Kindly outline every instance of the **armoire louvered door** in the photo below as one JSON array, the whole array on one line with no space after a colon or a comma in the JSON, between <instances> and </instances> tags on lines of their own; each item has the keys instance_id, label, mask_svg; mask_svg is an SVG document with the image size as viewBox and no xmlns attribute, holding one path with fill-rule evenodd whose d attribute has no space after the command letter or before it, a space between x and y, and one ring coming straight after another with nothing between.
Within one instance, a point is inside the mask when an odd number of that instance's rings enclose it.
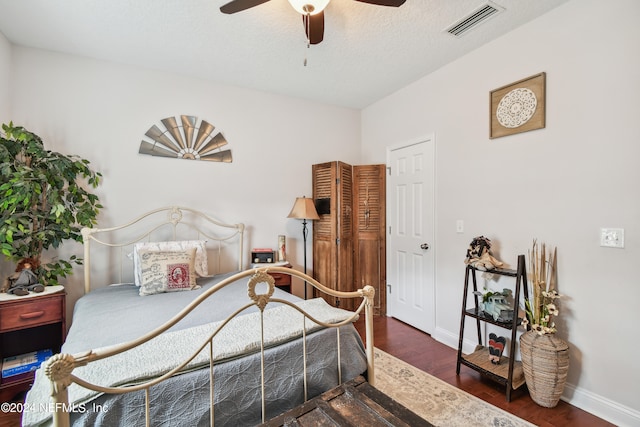
<instances>
[{"instance_id":1,"label":"armoire louvered door","mask_svg":"<svg viewBox=\"0 0 640 427\"><path fill-rule=\"evenodd\" d=\"M313 222L313 273L315 278L323 284L339 291L352 291L368 284L376 287L376 314L386 314L385 291L386 272L385 249L385 165L372 165L354 166L337 161L314 165L312 166L313 188L313 195L320 219ZM326 300L332 305L350 310L355 308L352 300L341 301L337 298L327 297Z\"/></svg>"},{"instance_id":2,"label":"armoire louvered door","mask_svg":"<svg viewBox=\"0 0 640 427\"><path fill-rule=\"evenodd\" d=\"M370 285L376 289L374 315L386 315L386 194L385 165L363 165L353 166L354 252L354 279L355 289Z\"/></svg>"},{"instance_id":3,"label":"armoire louvered door","mask_svg":"<svg viewBox=\"0 0 640 427\"><path fill-rule=\"evenodd\" d=\"M345 163L336 161L312 166L313 181L313 197L318 206L320 220L313 221L313 270L315 279L333 289L341 291L353 291L353 240L352 201L352 166ZM342 305L338 298L328 297L324 298L332 305L350 310L352 304Z\"/></svg>"}]
</instances>

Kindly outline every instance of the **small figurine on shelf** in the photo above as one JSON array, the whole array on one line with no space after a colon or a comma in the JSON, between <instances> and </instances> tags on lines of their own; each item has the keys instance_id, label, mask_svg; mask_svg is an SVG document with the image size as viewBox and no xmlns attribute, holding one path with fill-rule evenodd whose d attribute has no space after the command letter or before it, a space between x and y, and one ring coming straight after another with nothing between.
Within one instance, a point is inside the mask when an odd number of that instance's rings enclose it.
<instances>
[{"instance_id":1,"label":"small figurine on shelf","mask_svg":"<svg viewBox=\"0 0 640 427\"><path fill-rule=\"evenodd\" d=\"M44 286L38 282L38 278L32 269L38 267L38 261L32 258L24 258L18 262L15 272L5 280L3 288L6 293L21 296L28 295L30 291L38 293L44 291Z\"/></svg>"},{"instance_id":2,"label":"small figurine on shelf","mask_svg":"<svg viewBox=\"0 0 640 427\"><path fill-rule=\"evenodd\" d=\"M473 239L466 253L465 264L470 265L475 268L482 271L488 271L497 268L502 267L503 263L494 257L490 252L491 246L491 240L483 236L478 236Z\"/></svg>"},{"instance_id":3,"label":"small figurine on shelf","mask_svg":"<svg viewBox=\"0 0 640 427\"><path fill-rule=\"evenodd\" d=\"M500 358L503 352L506 345L506 337L498 336L494 333L489 333L489 359L492 364L500 364Z\"/></svg>"}]
</instances>

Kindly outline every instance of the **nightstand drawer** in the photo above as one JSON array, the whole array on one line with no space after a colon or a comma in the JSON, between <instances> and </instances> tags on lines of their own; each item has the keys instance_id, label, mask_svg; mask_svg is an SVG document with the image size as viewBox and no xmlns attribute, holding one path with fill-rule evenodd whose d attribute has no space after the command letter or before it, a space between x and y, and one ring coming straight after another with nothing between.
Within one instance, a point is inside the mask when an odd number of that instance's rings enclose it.
<instances>
[{"instance_id":1,"label":"nightstand drawer","mask_svg":"<svg viewBox=\"0 0 640 427\"><path fill-rule=\"evenodd\" d=\"M274 278L275 285L277 286L285 284L290 284L290 275L282 274L284 273L279 273L269 272L268 274Z\"/></svg>"},{"instance_id":2,"label":"nightstand drawer","mask_svg":"<svg viewBox=\"0 0 640 427\"><path fill-rule=\"evenodd\" d=\"M27 299L23 302L16 302L11 304L0 306L0 332L31 327L61 321L63 317L62 308L63 306L61 297L55 297L51 298L41 298Z\"/></svg>"}]
</instances>

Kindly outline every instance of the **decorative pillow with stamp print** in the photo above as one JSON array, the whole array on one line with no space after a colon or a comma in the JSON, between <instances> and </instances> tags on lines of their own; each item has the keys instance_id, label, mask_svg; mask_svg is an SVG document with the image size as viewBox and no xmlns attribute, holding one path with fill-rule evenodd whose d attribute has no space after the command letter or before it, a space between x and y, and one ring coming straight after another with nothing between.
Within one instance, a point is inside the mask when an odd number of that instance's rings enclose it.
<instances>
[{"instance_id":1,"label":"decorative pillow with stamp print","mask_svg":"<svg viewBox=\"0 0 640 427\"><path fill-rule=\"evenodd\" d=\"M140 260L140 251L165 251L176 252L185 251L195 247L195 254L194 265L195 271L198 277L206 277L208 274L208 264L206 248L206 241L202 240L187 240L183 241L142 242L135 244L133 253L134 271L134 281L137 286L141 286L142 278L142 270Z\"/></svg>"},{"instance_id":2,"label":"decorative pillow with stamp print","mask_svg":"<svg viewBox=\"0 0 640 427\"><path fill-rule=\"evenodd\" d=\"M197 289L194 261L196 252L195 247L185 251L169 251L143 250L139 251L140 264L141 270L141 284L139 292L140 296L150 295L167 292L182 291Z\"/></svg>"}]
</instances>

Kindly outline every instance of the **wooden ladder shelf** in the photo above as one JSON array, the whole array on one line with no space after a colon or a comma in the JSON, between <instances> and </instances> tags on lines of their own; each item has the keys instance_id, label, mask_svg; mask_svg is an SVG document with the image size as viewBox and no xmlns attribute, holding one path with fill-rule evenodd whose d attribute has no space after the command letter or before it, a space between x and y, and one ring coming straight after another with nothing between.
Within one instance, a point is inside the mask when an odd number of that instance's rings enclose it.
<instances>
[{"instance_id":1,"label":"wooden ladder shelf","mask_svg":"<svg viewBox=\"0 0 640 427\"><path fill-rule=\"evenodd\" d=\"M506 400L511 402L511 392L525 383L523 370L521 362L514 359L517 339L517 326L523 321L518 315L518 306L522 289L524 292L523 296L526 301L529 296L524 255L518 255L517 270L496 268L486 272L495 275L514 277L516 282L515 287L513 307L513 319L506 321L500 319L496 320L491 316L485 313L480 306L478 294L473 294L475 305L471 307L466 306L469 290L469 279L471 278L473 293L478 291L476 272L481 271L470 265L466 267L460 326L460 330L457 359L456 374L460 375L460 365L466 365L506 387ZM509 357L501 356L499 364L493 364L489 358L489 347L484 345L481 326L482 322L500 327L511 331L510 340L505 348L508 352ZM478 339L478 345L473 353L466 355L462 353L465 325L467 317L476 319L476 323Z\"/></svg>"}]
</instances>

